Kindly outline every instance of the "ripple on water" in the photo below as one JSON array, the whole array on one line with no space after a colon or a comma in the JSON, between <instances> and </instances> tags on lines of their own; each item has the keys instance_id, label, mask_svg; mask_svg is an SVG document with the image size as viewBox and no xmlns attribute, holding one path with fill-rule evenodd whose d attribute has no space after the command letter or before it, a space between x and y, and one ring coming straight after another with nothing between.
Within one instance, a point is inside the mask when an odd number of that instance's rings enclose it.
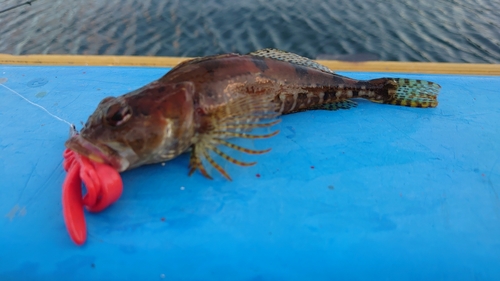
<instances>
[{"instance_id":1,"label":"ripple on water","mask_svg":"<svg viewBox=\"0 0 500 281\"><path fill-rule=\"evenodd\" d=\"M32 6L25 6L0 15L0 36L10 40L0 40L0 53L21 54L52 53L120 55L200 56L228 52L246 52L265 47L280 48L313 58L322 54L340 55L345 54L372 53L384 60L417 61L479 62L500 63L500 5L497 1L473 0L440 1L428 0L413 0L391 1L390 5L383 1L369 0L342 1L338 0L261 0L251 1L237 0L173 1L135 0L78 0L72 1L55 0L34 2ZM6 6L17 4L14 0L1 2Z\"/></svg>"}]
</instances>

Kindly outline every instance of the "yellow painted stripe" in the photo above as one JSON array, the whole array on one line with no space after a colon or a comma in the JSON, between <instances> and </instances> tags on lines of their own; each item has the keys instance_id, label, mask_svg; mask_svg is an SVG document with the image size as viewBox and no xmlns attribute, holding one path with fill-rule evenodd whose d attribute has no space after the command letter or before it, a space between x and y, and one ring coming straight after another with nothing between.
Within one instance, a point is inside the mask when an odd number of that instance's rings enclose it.
<instances>
[{"instance_id":1,"label":"yellow painted stripe","mask_svg":"<svg viewBox=\"0 0 500 281\"><path fill-rule=\"evenodd\" d=\"M409 73L448 74L479 75L500 75L500 64L480 64L458 63L437 63L415 62L394 62L380 61L358 62L324 61L317 61L335 71L383 72ZM56 65L97 66L137 66L160 67L172 67L189 58L173 57L133 56L98 56L76 55L23 55L19 56L4 54L0 54L0 64L13 65Z\"/></svg>"},{"instance_id":2,"label":"yellow painted stripe","mask_svg":"<svg viewBox=\"0 0 500 281\"><path fill-rule=\"evenodd\" d=\"M92 66L140 66L163 67L172 67L189 58L171 57L136 56L104 56L70 55L22 55L18 56L5 54L0 54L0 64L21 65L61 65Z\"/></svg>"}]
</instances>

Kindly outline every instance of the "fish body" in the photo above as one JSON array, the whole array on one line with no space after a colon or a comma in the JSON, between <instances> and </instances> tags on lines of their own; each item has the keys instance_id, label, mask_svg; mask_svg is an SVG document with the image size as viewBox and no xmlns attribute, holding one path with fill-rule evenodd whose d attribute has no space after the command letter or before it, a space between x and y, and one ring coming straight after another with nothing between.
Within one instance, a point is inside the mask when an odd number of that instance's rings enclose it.
<instances>
[{"instance_id":1,"label":"fish body","mask_svg":"<svg viewBox=\"0 0 500 281\"><path fill-rule=\"evenodd\" d=\"M191 149L190 172L198 170L207 177L211 177L205 168L207 162L227 178L231 178L214 158L215 154L228 161L241 166L249 166L255 164L237 160L219 148L223 146L250 154L261 154L270 150L252 150L228 142L227 138L242 138L257 139L274 136L278 131L267 134L251 134L253 129L271 127L277 123L279 115L314 109L326 109L335 107L352 98L364 98L374 102L415 107L435 107L440 86L432 82L399 78L384 78L362 81L336 74L331 70L313 61L295 54L272 49L264 49L246 55L228 54L198 58L181 63L159 79L139 89L118 97L109 97L102 100L79 134L70 138L66 143L67 147L96 161L108 163L120 171L131 169L142 165L167 161Z\"/></svg>"}]
</instances>

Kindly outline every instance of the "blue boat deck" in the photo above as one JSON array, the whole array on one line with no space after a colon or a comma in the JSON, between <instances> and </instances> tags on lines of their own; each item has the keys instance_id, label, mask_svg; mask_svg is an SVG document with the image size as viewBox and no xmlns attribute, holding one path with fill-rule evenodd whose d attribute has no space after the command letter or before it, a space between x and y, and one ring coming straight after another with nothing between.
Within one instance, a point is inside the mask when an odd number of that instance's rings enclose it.
<instances>
[{"instance_id":1,"label":"blue boat deck","mask_svg":"<svg viewBox=\"0 0 500 281\"><path fill-rule=\"evenodd\" d=\"M254 158L259 164L248 168L224 165L234 180L230 182L213 172L215 180L208 180L198 173L188 177L188 156L184 155L167 163L147 166L123 173L124 189L122 197L112 206L98 214L86 214L88 237L86 244L79 248L69 239L62 216L61 186L66 174L62 167L62 154L69 127L0 86L0 89L0 262L0 280L355 280L500 280L500 76L434 75L343 72L341 74L360 79L394 76L431 80L442 85L438 108L420 109L376 104L361 100L355 109L335 111L312 111L284 116L278 127L281 133L271 139L250 143L255 148L273 147L271 152ZM125 93L162 76L169 68L56 66L52 67L2 65L0 69L0 77L5 85L47 108L51 112L78 125L89 116L103 97Z\"/></svg>"}]
</instances>

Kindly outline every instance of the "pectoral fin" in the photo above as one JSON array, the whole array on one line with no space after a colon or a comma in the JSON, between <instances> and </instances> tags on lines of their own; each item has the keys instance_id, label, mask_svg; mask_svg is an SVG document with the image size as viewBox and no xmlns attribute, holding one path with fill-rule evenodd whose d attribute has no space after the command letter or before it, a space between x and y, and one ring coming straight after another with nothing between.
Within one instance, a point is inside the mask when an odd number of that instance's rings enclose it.
<instances>
[{"instance_id":1,"label":"pectoral fin","mask_svg":"<svg viewBox=\"0 0 500 281\"><path fill-rule=\"evenodd\" d=\"M273 95L261 94L263 95L244 95L234 98L221 106L212 110L202 117L203 127L194 145L190 161L190 176L195 170L199 170L207 178L212 178L203 164L204 160L208 163L227 179L232 180L229 175L217 162L212 156L215 154L227 161L240 166L251 166L256 164L256 162L247 162L241 161L231 156L227 153L218 148L224 146L231 149L249 154L262 154L270 151L270 149L260 150L249 149L226 141L225 139L230 138L261 139L271 137L279 133L277 130L267 134L252 134L253 130L259 128L269 128L281 121L276 119L279 115L277 112L276 104L272 102Z\"/></svg>"}]
</instances>

